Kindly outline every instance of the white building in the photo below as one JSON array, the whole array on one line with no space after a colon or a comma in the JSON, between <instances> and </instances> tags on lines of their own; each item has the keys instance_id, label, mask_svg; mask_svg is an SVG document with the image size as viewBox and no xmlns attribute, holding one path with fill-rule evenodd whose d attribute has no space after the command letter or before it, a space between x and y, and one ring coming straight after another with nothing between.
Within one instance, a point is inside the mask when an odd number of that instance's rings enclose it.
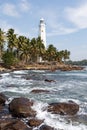
<instances>
[{"instance_id":1,"label":"white building","mask_svg":"<svg viewBox=\"0 0 87 130\"><path fill-rule=\"evenodd\" d=\"M39 30L39 34L41 38L41 40L42 40L45 47L46 49L46 31L44 19L42 19L44 18L40 19Z\"/></svg>"}]
</instances>

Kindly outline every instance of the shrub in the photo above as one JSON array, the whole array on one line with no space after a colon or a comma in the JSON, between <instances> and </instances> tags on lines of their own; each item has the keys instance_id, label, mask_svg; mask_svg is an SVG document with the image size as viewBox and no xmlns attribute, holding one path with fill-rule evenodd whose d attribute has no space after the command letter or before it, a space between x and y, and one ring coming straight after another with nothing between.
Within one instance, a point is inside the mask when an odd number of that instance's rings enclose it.
<instances>
[{"instance_id":1,"label":"shrub","mask_svg":"<svg viewBox=\"0 0 87 130\"><path fill-rule=\"evenodd\" d=\"M14 66L17 61L12 52L8 52L8 51L4 53L2 57L3 62L5 66L5 67L10 68L13 64Z\"/></svg>"}]
</instances>

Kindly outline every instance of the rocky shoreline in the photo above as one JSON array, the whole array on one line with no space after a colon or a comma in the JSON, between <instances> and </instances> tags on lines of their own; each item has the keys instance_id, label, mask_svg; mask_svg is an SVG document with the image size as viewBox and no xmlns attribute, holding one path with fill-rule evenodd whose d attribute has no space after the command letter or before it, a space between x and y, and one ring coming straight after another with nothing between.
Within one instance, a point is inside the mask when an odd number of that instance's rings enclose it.
<instances>
[{"instance_id":1,"label":"rocky shoreline","mask_svg":"<svg viewBox=\"0 0 87 130\"><path fill-rule=\"evenodd\" d=\"M37 111L35 111L33 107L35 103L35 101L33 101L30 99L22 97L15 98L11 100L2 93L0 93L0 130L34 130L32 129L39 130L56 130L56 129L52 127L45 124L45 119L42 120L37 118ZM67 101L69 102L56 102L48 104L48 106L42 111L46 110L50 113L53 114L57 114L63 116L70 116L72 117L77 116L77 112L79 111L79 105L76 103L72 101ZM36 64L34 65L25 66L21 66L13 67L13 66L9 69L5 68L1 66L0 67L0 72L8 72L16 70L31 70L29 69L35 70L48 70L53 71L58 70L65 71L80 70L84 69L83 67L60 64L62 65L40 65L42 64L38 65ZM33 89L30 93L36 94L43 93L50 93L50 91L42 89ZM48 82L56 82L53 80L46 79L43 81ZM28 77L27 80L29 80ZM59 128L58 130L60 130Z\"/></svg>"},{"instance_id":2,"label":"rocky shoreline","mask_svg":"<svg viewBox=\"0 0 87 130\"><path fill-rule=\"evenodd\" d=\"M38 64L34 63L36 64L24 65L12 66L9 68L3 67L3 65L0 65L0 72L8 72L18 70L48 70L53 71L57 70L66 71L78 70L82 70L85 68L81 66L72 65L60 64L49 64L51 63L47 64L44 64L40 63L42 64Z\"/></svg>"},{"instance_id":3,"label":"rocky shoreline","mask_svg":"<svg viewBox=\"0 0 87 130\"><path fill-rule=\"evenodd\" d=\"M35 101L33 101L27 98L21 97L16 98L12 99L9 103L9 98L8 98L2 93L0 93L0 130L33 130L35 127L35 130L56 130L52 127L47 125L44 121L46 119L40 120L42 119L37 119L36 114L37 116L37 110L36 112L33 108L33 104L34 106ZM53 114L58 114L64 116L64 115L69 116L69 115L72 116L76 115L79 110L79 105L72 101L67 101L69 102L61 102L51 103L47 105L49 106L44 109L47 110L47 111L52 113ZM41 92L43 92L42 90Z\"/></svg>"}]
</instances>

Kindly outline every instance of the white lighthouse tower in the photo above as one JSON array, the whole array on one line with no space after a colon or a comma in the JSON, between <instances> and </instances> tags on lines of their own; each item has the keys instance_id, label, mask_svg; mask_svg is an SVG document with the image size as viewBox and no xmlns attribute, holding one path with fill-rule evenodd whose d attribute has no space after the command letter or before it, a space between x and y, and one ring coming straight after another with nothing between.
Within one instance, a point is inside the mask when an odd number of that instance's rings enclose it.
<instances>
[{"instance_id":1,"label":"white lighthouse tower","mask_svg":"<svg viewBox=\"0 0 87 130\"><path fill-rule=\"evenodd\" d=\"M39 32L39 36L40 34L41 40L42 40L45 47L46 49L46 32L44 19L42 19L44 18L40 19Z\"/></svg>"}]
</instances>

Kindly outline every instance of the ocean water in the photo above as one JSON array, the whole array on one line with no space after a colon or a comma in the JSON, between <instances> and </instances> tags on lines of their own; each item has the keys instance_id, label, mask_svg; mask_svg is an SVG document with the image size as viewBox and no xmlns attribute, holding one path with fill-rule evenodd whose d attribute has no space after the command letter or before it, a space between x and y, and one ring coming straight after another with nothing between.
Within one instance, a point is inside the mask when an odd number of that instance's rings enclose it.
<instances>
[{"instance_id":1,"label":"ocean water","mask_svg":"<svg viewBox=\"0 0 87 130\"><path fill-rule=\"evenodd\" d=\"M22 96L33 100L35 101L33 108L34 109L37 111L37 118L42 119L44 119L44 123L55 128L57 130L87 130L87 68L83 69L85 70L77 71L61 71L57 70L54 72L52 72L48 70L27 70L15 71L7 73L1 73L0 75L3 77L0 77L0 92L2 92L9 97L9 100L12 100L13 98ZM80 108L79 112L74 116L63 116L49 113L46 109L49 103L58 102L66 102L68 101L71 100L79 104ZM38 93L36 94L30 92L33 90L35 89L42 89L51 91L48 93ZM45 79L53 80L56 82L45 82Z\"/></svg>"}]
</instances>

